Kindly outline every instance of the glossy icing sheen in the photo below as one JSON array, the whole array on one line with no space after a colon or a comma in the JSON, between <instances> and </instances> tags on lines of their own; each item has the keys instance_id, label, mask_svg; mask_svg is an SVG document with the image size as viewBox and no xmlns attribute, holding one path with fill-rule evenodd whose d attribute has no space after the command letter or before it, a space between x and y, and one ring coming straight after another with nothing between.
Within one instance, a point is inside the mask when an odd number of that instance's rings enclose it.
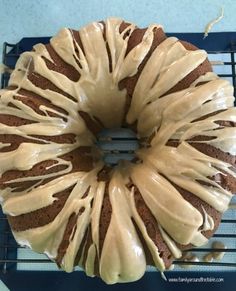
<instances>
[{"instance_id":1,"label":"glossy icing sheen","mask_svg":"<svg viewBox=\"0 0 236 291\"><path fill-rule=\"evenodd\" d=\"M39 44L34 47L34 51L25 53L21 56L11 77L10 84L13 88L0 91L1 96L0 109L1 113L27 119L34 122L16 127L0 124L0 133L30 138L30 142L23 142L16 150L0 153L0 176L10 170L29 170L40 162L50 160L56 162L51 167L62 165L66 166L61 171L36 177L22 177L8 182L40 181L51 177L55 178L41 186L34 186L23 192L17 192L5 182L5 188L1 193L1 201L4 213L14 216L25 214L49 206L57 199L54 195L71 187L73 188L63 208L53 221L44 226L22 231L14 231L15 238L21 245L26 245L39 252L45 252L53 261L57 258L59 246L69 219L73 212L78 217L71 235L69 245L62 260L61 267L68 272L73 271L75 258L80 246L86 230L90 224L92 240L85 258L84 249L80 261L85 261L85 271L90 276L94 276L96 258L98 258L100 276L106 283L125 282L137 280L144 274L146 266L146 257L134 224L138 227L158 269L164 272L165 266L157 247L149 236L144 223L137 211L134 198L134 188L129 190L126 186L131 178L157 221L162 236L175 258L181 257L181 252L176 243L200 246L207 241L201 231L214 229L214 222L204 208L202 214L183 198L171 182L199 197L220 212L225 211L228 207L232 194L209 178L220 173L236 175L229 164L210 157L194 149L189 140L195 136L216 137L202 141L234 156L236 152L236 130L232 127L221 127L214 121L223 120L236 122L236 112L234 106L233 88L228 82L220 79L212 72L200 77L187 89L166 95L168 91L206 59L206 52L201 50L187 51L175 37L168 38L155 49L145 65L137 82L126 119L129 124L137 121L138 135L143 138L155 132L150 148L138 150L137 154L143 162L139 164L122 164L113 171L107 192L105 194L105 182L97 182L97 172L103 168L103 162L94 162L94 169L89 172L72 172L72 163L60 157L80 146L93 146L94 138L77 111L82 110L101 121L105 127L119 127L124 119L126 98L126 89L120 90L118 86L120 81L136 74L139 67L151 47L157 25L150 25L143 36L142 41L126 55L128 41L135 28L134 24L128 25L124 31L120 33L121 19L110 18L103 23L94 22L81 29L79 33L83 48L79 47L72 30L63 29L49 41L60 58L79 72L80 78L74 82L63 74L49 69L45 60L53 61L44 45ZM62 108L67 113L41 105L42 115L13 96L25 97L19 89L26 89L41 96L57 107ZM101 252L99 246L99 224L102 204L104 195L109 195L112 210L111 219ZM43 89L35 86L27 76L33 67L34 72L48 79L52 84L73 97L68 97L51 89ZM63 135L71 132L77 136L72 144L61 144L38 137L32 135L50 136ZM171 139L179 141L178 147L172 147L165 144ZM200 121L201 116L216 113ZM0 149L10 145L6 143L0 143ZM110 69L107 46L110 53ZM48 112L54 112L55 116L49 116ZM88 196L83 197L88 188ZM201 185L200 180L207 183ZM78 213L82 207L84 212Z\"/></svg>"}]
</instances>

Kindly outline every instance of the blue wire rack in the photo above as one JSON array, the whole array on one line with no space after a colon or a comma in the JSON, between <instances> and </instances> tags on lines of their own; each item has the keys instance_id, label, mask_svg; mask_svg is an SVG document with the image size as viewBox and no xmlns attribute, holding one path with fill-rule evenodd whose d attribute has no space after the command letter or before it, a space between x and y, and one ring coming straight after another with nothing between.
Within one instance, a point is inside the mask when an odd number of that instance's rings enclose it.
<instances>
[{"instance_id":1,"label":"blue wire rack","mask_svg":"<svg viewBox=\"0 0 236 291\"><path fill-rule=\"evenodd\" d=\"M196 262L191 264L199 265L203 264L213 266L214 264L222 268L222 272L216 271L212 272L201 272L201 278L213 277L222 277L225 283L211 284L204 282L196 284L192 283L178 285L170 282L170 278L194 278L199 277L199 273L191 271L179 272L168 272L168 281L164 281L160 276L159 272L147 272L143 278L137 282L125 284L118 284L111 286L107 286L99 278L89 278L82 272L74 272L69 274L59 271L31 271L30 263L36 263L45 264L49 263L49 259L41 259L17 258L17 250L20 248L15 241L12 235L6 218L0 209L0 278L12 291L25 290L59 290L133 290L160 290L176 290L199 290L200 286L206 290L233 290L236 283L236 258L234 262L220 262L210 263ZM219 74L219 76L229 79L232 83L236 93L236 64L235 60L236 46L236 33L229 33L211 33L204 41L202 33L183 33L167 34L170 36L175 36L181 39L192 43L201 48L205 49L209 54L218 55L228 55L223 64L229 68L226 73ZM11 68L14 68L19 55L25 51L30 51L35 44L40 42L45 44L49 42L50 37L44 37L40 38L24 38L16 44L4 43L3 56L3 64ZM9 73L4 73L1 77L1 87L3 88L7 86L9 78ZM215 237L227 237L236 240L236 235L233 231L230 233L225 233L215 234ZM16 265L21 263L26 263L30 265L27 271L19 271ZM224 219L221 223L226 224L230 223L236 228L236 219ZM126 140L128 138L116 135L112 138L117 142ZM234 269L228 272L223 272L228 267L233 267ZM231 248L226 251L235 253L236 249ZM128 136L133 142L135 137ZM121 153L127 155L126 149ZM182 264L189 264L183 261ZM177 265L182 262L176 262Z\"/></svg>"}]
</instances>

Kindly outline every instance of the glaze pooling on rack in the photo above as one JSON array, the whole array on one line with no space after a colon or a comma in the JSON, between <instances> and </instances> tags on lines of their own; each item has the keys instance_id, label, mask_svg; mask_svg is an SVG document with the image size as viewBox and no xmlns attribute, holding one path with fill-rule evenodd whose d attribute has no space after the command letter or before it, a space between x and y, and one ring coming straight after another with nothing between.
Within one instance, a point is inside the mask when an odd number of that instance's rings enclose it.
<instances>
[{"instance_id":1,"label":"glaze pooling on rack","mask_svg":"<svg viewBox=\"0 0 236 291\"><path fill-rule=\"evenodd\" d=\"M223 258L225 254L225 252L223 251L218 251L215 249L219 249L223 250L228 248L227 247L223 242L219 241L214 241L212 244L212 251L206 254L203 258L204 261L207 262L212 262L214 260L221 261Z\"/></svg>"},{"instance_id":2,"label":"glaze pooling on rack","mask_svg":"<svg viewBox=\"0 0 236 291\"><path fill-rule=\"evenodd\" d=\"M186 252L188 253L185 253L181 259L182 260L185 262L189 262L189 264L180 264L180 267L186 269L190 269L194 267L195 266L190 263L195 262L199 262L199 258L194 254L190 252Z\"/></svg>"},{"instance_id":3,"label":"glaze pooling on rack","mask_svg":"<svg viewBox=\"0 0 236 291\"><path fill-rule=\"evenodd\" d=\"M201 245L207 242L207 238L200 232L213 227L211 217L204 211L204 216L179 194L169 181L189 191L221 212L225 212L233 194L209 178L223 172L236 178L232 165L205 155L191 146L191 138L195 136L211 137L214 132L214 139L207 139L202 141L232 155L236 153L235 143L236 135L235 128L222 127L215 122L219 120L236 122L236 112L233 106L234 99L232 86L226 81L220 79L212 72L200 77L187 89L175 93L164 95L174 86L207 58L206 52L201 50L189 51L175 38L171 37L163 41L154 51L144 67L137 82L126 119L129 124L137 121L139 137L145 137L155 133L150 148L136 151L143 164L128 163L114 170L108 188L108 193L112 208L111 219L101 253L99 249L99 222L105 190L104 182L97 182L97 175L103 166L102 162L94 162L94 169L88 172L82 171L71 173L72 163L67 161L67 166L63 173L63 180L59 177L62 173L57 173L52 181L38 187L33 187L28 194L13 192L12 187L7 187L1 196L3 209L6 214L16 216L28 213L51 205L56 199L53 195L70 187L73 188L63 208L53 221L44 226L22 231L14 231L14 236L19 243L30 247L37 251L46 253L52 260L56 260L57 252L70 216L74 212L77 218L76 225L70 237L70 242L62 259L61 267L69 273L73 270L76 256L87 228L91 225L92 239L85 262L85 272L92 277L95 272L95 260L99 257L99 272L102 279L108 283L135 281L144 274L146 267L146 257L132 219L133 218L145 241L156 267L161 271L165 271L165 266L156 246L149 236L135 205L133 189L129 190L126 186L131 178L140 192L145 202L158 222L163 237L176 259L182 255L175 243ZM150 25L143 36L142 41L126 55L128 39L136 27L130 23L123 32L118 32L123 20L110 18L104 24L95 22L83 28L79 32L83 49L76 43L72 30L64 29L50 41L52 46L59 56L79 73L80 77L77 81L73 81L63 74L49 69L45 60L54 63L44 45L36 45L33 52L24 53L18 62L9 83L14 89L2 90L0 108L2 113L26 119L32 123L16 127L0 124L0 131L5 134L14 134L32 140L32 135L52 136L73 133L76 137L74 143L62 144L51 141L45 141L41 144L23 142L15 151L0 154L0 174L12 169L27 170L42 161L53 160L58 165L64 165L66 161L59 157L81 146L92 146L95 139L86 126L78 111L83 111L100 120L106 128L120 127L125 113L126 89L120 90L118 85L121 80L136 74L139 66L149 51L153 41L154 31L160 25ZM41 96L65 112L45 106L40 106L41 115L22 101L25 97L20 89L26 89ZM50 81L59 91L37 87L29 78L33 68L33 73L41 75ZM178 140L178 147L167 146L168 140ZM110 48L111 69L106 45ZM22 177L17 182L25 182L30 177ZM45 174L40 180L49 178L49 174ZM208 185L199 184L198 180L205 181ZM199 118L209 114L211 115L203 120ZM88 196L82 198L88 188ZM66 87L67 96L58 92L64 92ZM106 43L104 37L104 25L106 33ZM54 116L49 116L48 112L53 112ZM1 147L8 146L2 142ZM41 202L36 204L35 199ZM21 100L14 98L20 96Z\"/></svg>"}]
</instances>

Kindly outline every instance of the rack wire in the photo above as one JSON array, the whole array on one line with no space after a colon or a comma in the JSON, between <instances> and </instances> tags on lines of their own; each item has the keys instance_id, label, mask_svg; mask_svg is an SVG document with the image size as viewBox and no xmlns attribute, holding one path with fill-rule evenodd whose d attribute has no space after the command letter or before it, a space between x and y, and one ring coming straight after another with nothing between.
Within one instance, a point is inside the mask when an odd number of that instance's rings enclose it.
<instances>
[{"instance_id":1,"label":"rack wire","mask_svg":"<svg viewBox=\"0 0 236 291\"><path fill-rule=\"evenodd\" d=\"M15 270L20 270L19 265L25 265L27 269L32 270L31 266L41 264L39 265L51 264L51 261L42 255L40 258L31 258L24 255L23 248L17 244L12 234L6 217L0 209L0 272L5 273ZM197 267L219 267L225 270L229 267L232 270L236 271L236 211L231 210L229 214L226 213L221 222L221 229L214 234L212 240L219 240L224 239L226 242L227 249L213 249L207 246L190 250L195 253L219 252L223 251L232 258L229 260L225 259L221 261L207 262L202 261L196 262L190 262L182 260L173 261L175 265L191 265ZM133 159L133 153L137 147L137 141L135 136L130 131L114 131L112 132L104 132L99 139L99 143L104 152L106 161L111 164L115 163L120 159ZM231 81L234 87L234 92L236 92L236 63L235 59L236 47L234 41L224 50L214 50L208 49L209 59L212 60L213 67L220 77L225 78ZM48 44L49 38L46 38L27 38L16 44L4 43L3 52L3 64L13 69L18 58L21 53L32 48L34 44L39 42ZM9 80L9 73L4 73L1 77L1 88L5 88ZM194 271L196 269L190 269Z\"/></svg>"}]
</instances>

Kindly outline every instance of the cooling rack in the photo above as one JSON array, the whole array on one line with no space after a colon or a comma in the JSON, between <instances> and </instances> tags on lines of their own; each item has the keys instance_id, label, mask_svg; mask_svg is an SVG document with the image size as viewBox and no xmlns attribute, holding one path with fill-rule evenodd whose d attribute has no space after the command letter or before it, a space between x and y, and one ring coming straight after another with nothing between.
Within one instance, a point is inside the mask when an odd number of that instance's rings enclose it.
<instances>
[{"instance_id":1,"label":"cooling rack","mask_svg":"<svg viewBox=\"0 0 236 291\"><path fill-rule=\"evenodd\" d=\"M35 254L29 250L21 247L16 243L12 235L6 218L0 209L0 277L11 290L95 290L120 290L120 285L109 287L105 285L98 278L92 279L88 278L80 271L67 274L57 270L56 266L52 263L43 255ZM182 285L180 289L170 284L169 278L181 277L208 276L223 277L224 281L223 290L234 290L226 288L236 283L236 209L231 209L225 213L219 228L210 241L208 245L198 248L193 249L192 252L200 258L199 262L174 261L175 267L173 271L166 273L167 282L160 278L160 275L151 268L140 281L131 284L122 284L122 290L156 290L157 285L159 290L187 290L185 285ZM207 50L215 72L221 77L231 81L236 93L236 33L211 33L204 41L201 33L189 33L171 34L170 32L169 36L173 35L179 38L190 42L203 49ZM131 131L124 129L120 130L106 131L101 133L98 142L104 153L106 163L114 164L121 159L125 159L132 160L134 151L139 146L135 136ZM15 44L4 43L2 60L4 64L10 68L14 68L16 61L21 53L32 49L33 45L40 42L45 43L49 43L49 37L41 38L23 38L19 43ZM204 262L202 258L205 253L212 252L211 242L220 240L228 249L214 249L214 251L223 251L226 253L223 259L219 261L209 262ZM9 78L9 73L4 73L1 77L1 87L3 88L7 86ZM188 270L182 269L184 267L189 267L190 264L192 268ZM211 290L211 286L208 283L207 290ZM216 288L219 288L215 285L213 290L222 290ZM39 280L41 284L34 284ZM191 288L195 290L194 284ZM236 199L232 202L236 204ZM80 285L79 289L75 288Z\"/></svg>"}]
</instances>

